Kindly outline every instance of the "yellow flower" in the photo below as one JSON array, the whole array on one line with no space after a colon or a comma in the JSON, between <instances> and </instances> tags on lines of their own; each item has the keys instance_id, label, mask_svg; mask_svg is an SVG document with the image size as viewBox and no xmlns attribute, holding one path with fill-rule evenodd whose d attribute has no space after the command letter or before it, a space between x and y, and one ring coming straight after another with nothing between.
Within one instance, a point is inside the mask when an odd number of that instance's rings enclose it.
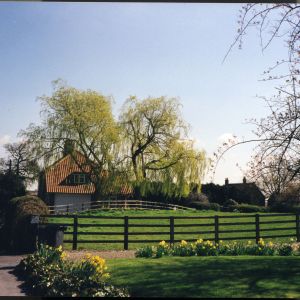
<instances>
[{"instance_id":1,"label":"yellow flower","mask_svg":"<svg viewBox=\"0 0 300 300\"><path fill-rule=\"evenodd\" d=\"M182 240L180 244L182 245L180 246L186 246L187 244L188 243L184 240Z\"/></svg>"},{"instance_id":2,"label":"yellow flower","mask_svg":"<svg viewBox=\"0 0 300 300\"><path fill-rule=\"evenodd\" d=\"M164 240L160 242L159 245L160 246L164 247L167 246L165 241Z\"/></svg>"},{"instance_id":3,"label":"yellow flower","mask_svg":"<svg viewBox=\"0 0 300 300\"><path fill-rule=\"evenodd\" d=\"M64 252L62 252L60 256L61 256L61 259L65 259L67 256L68 255Z\"/></svg>"}]
</instances>

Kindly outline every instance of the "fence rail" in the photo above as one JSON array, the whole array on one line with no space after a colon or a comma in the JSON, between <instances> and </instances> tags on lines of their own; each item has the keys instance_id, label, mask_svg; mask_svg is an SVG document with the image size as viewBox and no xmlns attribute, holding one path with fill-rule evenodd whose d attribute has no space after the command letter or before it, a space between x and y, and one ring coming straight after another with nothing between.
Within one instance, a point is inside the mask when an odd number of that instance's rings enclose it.
<instances>
[{"instance_id":1,"label":"fence rail","mask_svg":"<svg viewBox=\"0 0 300 300\"><path fill-rule=\"evenodd\" d=\"M221 240L232 240L255 239L256 243L262 238L296 237L297 241L300 242L300 233L299 214L252 214L233 216L170 216L166 217L144 216L136 216L132 217L128 216L117 217L101 216L88 216L72 214L67 215L44 215L40 216L39 224L48 224L44 221L48 218L55 219L67 218L73 220L66 223L60 222L56 222L53 224L72 227L72 231L65 232L66 237L72 235L72 239L64 240L65 243L71 243L73 251L77 249L79 243L122 243L124 250L128 250L129 244L138 243L154 243L162 241L158 239L145 240L147 239L133 239L133 237L146 236L159 236L164 235L169 237L165 241L170 243L179 242L178 235L196 235L212 234L213 238L204 238L204 240L214 240L216 244ZM267 218L269 217L290 217L293 219L285 220L273 220L261 221L262 218ZM294 224L293 226L283 227L262 228L261 226L277 224L290 224ZM97 228L102 230L108 227L107 231L81 231L80 228ZM252 225L252 228L244 228L226 229L227 226L240 226L243 225ZM100 220L111 220L118 221L121 223L96 223ZM252 219L252 221L242 222L238 221L234 222L236 218L242 219L245 218ZM142 224L133 222L137 220L149 221L154 223L144 223ZM193 223L183 224L177 222L184 220L191 220ZM250 236L236 236L240 233L254 233ZM95 222L81 223L80 219L87 219ZM92 236L92 239L78 239L81 234L85 237ZM145 231L130 231L139 228L149 228ZM111 239L95 238L99 236L113 237ZM195 220L202 220L206 223L196 223ZM122 228L118 231L112 231L112 228ZM186 241L195 241L196 239L187 238ZM290 234L283 234L287 230L292 231ZM114 236L120 236L120 239L113 239ZM150 228L160 230L151 232ZM232 236L222 236L225 234L232 234ZM182 231L177 231L181 228L185 229ZM275 235L271 235L272 231L274 231ZM283 233L276 233L283 230ZM188 229L193 227L194 230ZM166 222L163 224L158 222Z\"/></svg>"},{"instance_id":2,"label":"fence rail","mask_svg":"<svg viewBox=\"0 0 300 300\"><path fill-rule=\"evenodd\" d=\"M78 204L74 203L59 205L48 206L50 214L63 214L72 212L76 212L91 211L99 209L121 209L119 208L128 209L155 209L178 210L196 210L193 208L173 204L157 202L137 200L103 200L101 201L96 201Z\"/></svg>"}]
</instances>

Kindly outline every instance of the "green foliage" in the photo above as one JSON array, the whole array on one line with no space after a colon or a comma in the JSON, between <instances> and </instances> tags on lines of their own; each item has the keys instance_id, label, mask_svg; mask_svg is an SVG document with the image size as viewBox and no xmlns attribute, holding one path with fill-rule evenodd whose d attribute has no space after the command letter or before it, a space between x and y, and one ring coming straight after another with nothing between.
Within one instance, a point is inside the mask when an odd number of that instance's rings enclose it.
<instances>
[{"instance_id":1,"label":"green foliage","mask_svg":"<svg viewBox=\"0 0 300 300\"><path fill-rule=\"evenodd\" d=\"M107 194L110 186L110 180L114 175L113 167L118 151L117 146L119 139L119 129L112 114L111 99L95 91L89 90L84 91L68 86L62 80L58 80L53 83L53 92L51 96L43 96L39 98L41 102L43 110L43 122L40 126L32 124L26 130L20 133L30 142L32 152L39 158L43 158L47 166L62 156L62 153L71 152L72 157L78 166L84 171L89 173L91 180L95 183L98 195ZM76 150L83 154L85 159L84 161L77 157L76 153L71 150ZM106 176L103 176L103 172L106 172Z\"/></svg>"},{"instance_id":2,"label":"green foliage","mask_svg":"<svg viewBox=\"0 0 300 300\"><path fill-rule=\"evenodd\" d=\"M239 203L253 205L264 205L265 198L261 192L256 185L252 183L230 184L226 184L222 186L211 183L207 184L203 184L201 187L201 191L208 197L210 202L217 203L223 206L228 206L228 200L235 199L234 201ZM232 204L236 206L236 203Z\"/></svg>"},{"instance_id":3,"label":"green foliage","mask_svg":"<svg viewBox=\"0 0 300 300\"><path fill-rule=\"evenodd\" d=\"M221 210L221 206L217 203L210 203L210 209L216 211L220 211Z\"/></svg>"},{"instance_id":4,"label":"green foliage","mask_svg":"<svg viewBox=\"0 0 300 300\"><path fill-rule=\"evenodd\" d=\"M245 204L237 204L239 205L230 206L230 207L232 211L248 213L246 212L267 212L270 210L266 207L253 205Z\"/></svg>"},{"instance_id":5,"label":"green foliage","mask_svg":"<svg viewBox=\"0 0 300 300\"><path fill-rule=\"evenodd\" d=\"M220 211L221 208L219 204L218 203L200 202L192 201L194 202L191 202L187 203L187 206L194 208L198 210L209 210Z\"/></svg>"},{"instance_id":6,"label":"green foliage","mask_svg":"<svg viewBox=\"0 0 300 300\"><path fill-rule=\"evenodd\" d=\"M15 174L7 172L8 173L0 173L0 214L4 214L7 208L8 203L10 199L16 197L25 195L26 190L25 188L24 181L16 176Z\"/></svg>"},{"instance_id":7,"label":"green foliage","mask_svg":"<svg viewBox=\"0 0 300 300\"><path fill-rule=\"evenodd\" d=\"M224 202L224 206L227 207L235 206L239 204L238 202L232 199L228 199L228 200Z\"/></svg>"},{"instance_id":8,"label":"green foliage","mask_svg":"<svg viewBox=\"0 0 300 300\"><path fill-rule=\"evenodd\" d=\"M6 218L7 218L7 222L5 224L4 229L9 239L7 239L9 249L14 251L23 252L32 251L35 247L35 238L36 236L34 228L30 223L32 215L36 215L49 214L48 206L39 198L34 196L30 196L26 195L28 196L23 196L14 198L10 200Z\"/></svg>"},{"instance_id":9,"label":"green foliage","mask_svg":"<svg viewBox=\"0 0 300 300\"><path fill-rule=\"evenodd\" d=\"M189 183L194 183L200 186L206 165L206 159L204 151L199 151L195 149L193 143L187 140L188 127L182 119L180 111L180 104L178 100L174 98L161 97L157 98L148 98L141 100L131 96L124 105L120 118L120 125L122 129L123 152L129 159L126 163L127 170L132 176L137 185L144 185L144 181L155 182L164 182L163 186L164 194L186 197L190 191ZM147 188L147 184L143 187Z\"/></svg>"},{"instance_id":10,"label":"green foliage","mask_svg":"<svg viewBox=\"0 0 300 300\"><path fill-rule=\"evenodd\" d=\"M188 244L186 241L182 240L180 243L176 243L173 245L171 247L170 252L169 250L170 255L175 256L192 256L195 254L193 245L192 244Z\"/></svg>"},{"instance_id":11,"label":"green foliage","mask_svg":"<svg viewBox=\"0 0 300 300\"><path fill-rule=\"evenodd\" d=\"M17 270L25 280L26 285L31 288L34 295L54 297L58 296L73 297L94 297L98 296L103 297L129 297L127 290L117 288L106 282L109 276L106 270L105 260L97 256L86 255L86 258L77 263L71 262L65 260L65 254L61 248L56 248L40 245L37 251L23 259L17 267Z\"/></svg>"},{"instance_id":12,"label":"green foliage","mask_svg":"<svg viewBox=\"0 0 300 300\"><path fill-rule=\"evenodd\" d=\"M272 211L281 212L287 212L300 213L300 198L299 194L300 190L300 187L298 183L294 183L287 186L283 192L279 193L273 193L270 197L268 201L268 205Z\"/></svg>"},{"instance_id":13,"label":"green foliage","mask_svg":"<svg viewBox=\"0 0 300 300\"><path fill-rule=\"evenodd\" d=\"M278 254L281 256L288 256L293 255L294 250L291 244L285 243L281 244L278 248Z\"/></svg>"},{"instance_id":14,"label":"green foliage","mask_svg":"<svg viewBox=\"0 0 300 300\"><path fill-rule=\"evenodd\" d=\"M261 238L257 244L250 241L246 243L242 242L236 242L236 241L225 243L221 241L217 244L208 240L199 239L194 243L188 243L183 240L179 243L169 246L163 241L158 244L158 246L149 246L140 248L136 252L136 257L145 257L149 258L153 257L158 258L164 256L216 256L220 255L231 256L244 255L267 256L272 256L276 255L283 256L299 255L299 245L296 243L294 247L292 243L277 243L269 242L267 243Z\"/></svg>"},{"instance_id":15,"label":"green foliage","mask_svg":"<svg viewBox=\"0 0 300 300\"><path fill-rule=\"evenodd\" d=\"M136 257L152 257L154 252L154 248L151 246L145 246L141 248L136 251L135 254Z\"/></svg>"},{"instance_id":16,"label":"green foliage","mask_svg":"<svg viewBox=\"0 0 300 300\"><path fill-rule=\"evenodd\" d=\"M176 203L180 202L182 196L181 194L181 190L179 186L173 183L169 182L153 181L144 180L142 181L134 183L134 192L135 198L140 199L147 201L154 201L161 202Z\"/></svg>"}]
</instances>

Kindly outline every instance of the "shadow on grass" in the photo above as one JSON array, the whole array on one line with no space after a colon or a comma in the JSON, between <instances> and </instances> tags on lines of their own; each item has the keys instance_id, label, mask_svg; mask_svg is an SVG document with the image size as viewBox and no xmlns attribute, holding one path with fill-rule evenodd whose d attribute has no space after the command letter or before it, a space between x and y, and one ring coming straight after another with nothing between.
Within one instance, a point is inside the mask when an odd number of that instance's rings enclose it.
<instances>
[{"instance_id":1,"label":"shadow on grass","mask_svg":"<svg viewBox=\"0 0 300 300\"><path fill-rule=\"evenodd\" d=\"M205 258L193 257L188 258L141 259L137 259L129 261L112 261L108 264L111 266L112 281L117 285L127 286L131 292L131 296L166 297L296 297L300 298L300 288L298 284L300 279L300 259L292 257L272 257L268 258L258 257L251 258L247 257L209 257Z\"/></svg>"}]
</instances>

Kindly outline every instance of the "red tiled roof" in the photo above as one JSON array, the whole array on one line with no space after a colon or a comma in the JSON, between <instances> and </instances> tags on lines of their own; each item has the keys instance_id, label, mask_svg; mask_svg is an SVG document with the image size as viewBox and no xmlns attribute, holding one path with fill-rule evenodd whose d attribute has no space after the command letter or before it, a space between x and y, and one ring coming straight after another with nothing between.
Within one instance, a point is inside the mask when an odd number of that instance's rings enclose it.
<instances>
[{"instance_id":1,"label":"red tiled roof","mask_svg":"<svg viewBox=\"0 0 300 300\"><path fill-rule=\"evenodd\" d=\"M70 154L61 159L45 170L46 186L46 192L51 193L59 193L82 194L93 194L95 191L95 187L93 183L77 185L59 185L66 177L72 173L77 172L83 172L89 173L90 169L88 165L81 168L78 165L74 160ZM118 194L127 195L132 194L133 190L131 186L125 183L121 186ZM84 164L86 158L79 152L75 152L76 158L79 164ZM115 193L116 186L122 178L118 177L113 185L112 183L111 193Z\"/></svg>"},{"instance_id":2,"label":"red tiled roof","mask_svg":"<svg viewBox=\"0 0 300 300\"><path fill-rule=\"evenodd\" d=\"M74 172L83 172L81 171L89 172L89 168L90 167L86 166L81 169L78 165L74 160L70 154L58 161L53 165L48 168L45 172L46 182L46 192L51 193L60 193L83 194L93 194L95 191L95 187L93 183L78 185L59 185L68 175ZM85 159L83 155L76 151L75 155L77 156L76 159L80 164L84 163Z\"/></svg>"}]
</instances>

